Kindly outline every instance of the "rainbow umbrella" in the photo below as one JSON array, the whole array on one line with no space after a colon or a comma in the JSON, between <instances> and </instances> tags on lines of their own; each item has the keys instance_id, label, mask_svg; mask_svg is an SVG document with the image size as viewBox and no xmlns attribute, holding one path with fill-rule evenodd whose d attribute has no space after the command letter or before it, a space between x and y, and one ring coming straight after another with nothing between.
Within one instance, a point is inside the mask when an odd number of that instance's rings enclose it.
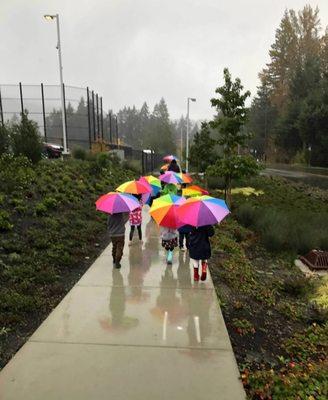
<instances>
[{"instance_id":1,"label":"rainbow umbrella","mask_svg":"<svg viewBox=\"0 0 328 400\"><path fill-rule=\"evenodd\" d=\"M167 170L169 166L169 164L165 164L161 166L160 169L162 171L167 171Z\"/></svg>"},{"instance_id":2,"label":"rainbow umbrella","mask_svg":"<svg viewBox=\"0 0 328 400\"><path fill-rule=\"evenodd\" d=\"M175 156L171 154L169 155L165 155L167 156L163 157L163 160L167 162L171 162L173 160L179 161L179 159Z\"/></svg>"},{"instance_id":3,"label":"rainbow umbrella","mask_svg":"<svg viewBox=\"0 0 328 400\"><path fill-rule=\"evenodd\" d=\"M96 209L103 212L111 214L119 213L124 212L130 212L141 206L138 201L134 196L124 193L111 192L104 195L99 198L96 202Z\"/></svg>"},{"instance_id":4,"label":"rainbow umbrella","mask_svg":"<svg viewBox=\"0 0 328 400\"><path fill-rule=\"evenodd\" d=\"M152 195L155 196L160 192L161 188L161 183L159 179L151 175L147 176L143 176L138 180L142 182L147 182L150 186L151 187Z\"/></svg>"},{"instance_id":5,"label":"rainbow umbrella","mask_svg":"<svg viewBox=\"0 0 328 400\"><path fill-rule=\"evenodd\" d=\"M196 185L192 185L182 190L183 197L184 196L188 196L190 197L195 196L208 195L208 191Z\"/></svg>"},{"instance_id":6,"label":"rainbow umbrella","mask_svg":"<svg viewBox=\"0 0 328 400\"><path fill-rule=\"evenodd\" d=\"M158 199L154 200L152 206L149 211L151 215L157 223L159 225L165 227L172 228L176 228L182 225L179 220L177 211L181 204L182 204L186 201L184 197L179 196L171 194L167 194L169 195L162 196Z\"/></svg>"},{"instance_id":7,"label":"rainbow umbrella","mask_svg":"<svg viewBox=\"0 0 328 400\"><path fill-rule=\"evenodd\" d=\"M182 180L181 174L173 172L174 171L167 171L167 172L159 177L160 180L166 183L180 184L183 183L183 178Z\"/></svg>"},{"instance_id":8,"label":"rainbow umbrella","mask_svg":"<svg viewBox=\"0 0 328 400\"><path fill-rule=\"evenodd\" d=\"M179 207L178 212L178 216L181 223L191 225L197 227L208 225L212 225L218 223L224 219L230 212L226 204L223 200L214 198L210 196L204 195L205 196L195 197L189 198L186 202Z\"/></svg>"},{"instance_id":9,"label":"rainbow umbrella","mask_svg":"<svg viewBox=\"0 0 328 400\"><path fill-rule=\"evenodd\" d=\"M139 181L133 180L134 181L129 181L124 183L117 188L116 191L121 192L133 194L140 194L149 193L151 192L151 188L149 184L147 182L147 186L145 183Z\"/></svg>"},{"instance_id":10,"label":"rainbow umbrella","mask_svg":"<svg viewBox=\"0 0 328 400\"><path fill-rule=\"evenodd\" d=\"M181 173L180 175L183 181L183 183L191 183L193 180L189 174L187 173Z\"/></svg>"}]
</instances>

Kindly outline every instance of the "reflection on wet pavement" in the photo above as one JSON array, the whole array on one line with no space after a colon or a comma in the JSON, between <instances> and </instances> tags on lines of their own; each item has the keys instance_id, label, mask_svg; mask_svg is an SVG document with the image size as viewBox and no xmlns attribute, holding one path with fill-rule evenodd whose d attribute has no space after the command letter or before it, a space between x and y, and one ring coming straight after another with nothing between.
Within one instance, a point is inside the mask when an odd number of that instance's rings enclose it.
<instances>
[{"instance_id":1,"label":"reflection on wet pavement","mask_svg":"<svg viewBox=\"0 0 328 400\"><path fill-rule=\"evenodd\" d=\"M238 370L210 276L207 281L194 283L188 254L178 250L174 252L173 265L166 265L164 251L160 245L159 228L144 212L144 243L140 243L136 238L132 246L125 246L121 269L113 268L110 245L105 250L8 365L0 374L1 400L44 400L71 399L88 400L92 398L103 400L110 398L121 400L135 400L153 398L164 400L168 398L211 400L219 395L222 400L244 400L244 393L238 378ZM73 370L75 379L69 379Z\"/></svg>"}]
</instances>

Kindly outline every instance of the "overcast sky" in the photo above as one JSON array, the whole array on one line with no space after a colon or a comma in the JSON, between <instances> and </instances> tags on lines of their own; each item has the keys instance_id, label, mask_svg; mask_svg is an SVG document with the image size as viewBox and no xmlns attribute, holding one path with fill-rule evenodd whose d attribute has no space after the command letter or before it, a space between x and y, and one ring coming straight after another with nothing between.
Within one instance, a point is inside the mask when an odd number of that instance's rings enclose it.
<instances>
[{"instance_id":1,"label":"overcast sky","mask_svg":"<svg viewBox=\"0 0 328 400\"><path fill-rule=\"evenodd\" d=\"M301 9L305 4L319 5L322 25L328 25L328 0L134 0L0 0L0 84L21 82L26 84L41 83L56 84L59 78L56 45L56 23L45 21L42 16L47 13L60 13L64 74L64 82L69 85L90 87L102 94L105 108L111 108L116 111L125 105L136 105L139 109L145 100L151 107L163 96L167 102L171 118L177 118L186 112L186 97L196 97L198 102L192 103L191 118L196 119L210 118L213 113L209 100L214 94L215 87L222 83L222 70L226 65L234 75L240 77L245 87L255 94L258 83L258 73L268 60L268 51L285 8Z\"/></svg>"}]
</instances>

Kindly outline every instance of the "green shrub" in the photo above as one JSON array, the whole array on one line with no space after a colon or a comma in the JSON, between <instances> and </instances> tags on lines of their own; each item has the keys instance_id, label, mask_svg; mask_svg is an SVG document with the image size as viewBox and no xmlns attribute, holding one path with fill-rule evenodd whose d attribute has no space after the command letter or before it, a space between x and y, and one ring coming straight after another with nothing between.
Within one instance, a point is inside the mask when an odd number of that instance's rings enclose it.
<instances>
[{"instance_id":1,"label":"green shrub","mask_svg":"<svg viewBox=\"0 0 328 400\"><path fill-rule=\"evenodd\" d=\"M10 138L8 126L0 124L0 156L3 154L8 152L9 151L10 143Z\"/></svg>"},{"instance_id":2,"label":"green shrub","mask_svg":"<svg viewBox=\"0 0 328 400\"><path fill-rule=\"evenodd\" d=\"M47 212L47 208L43 202L41 202L36 205L35 210L36 215L45 215Z\"/></svg>"},{"instance_id":3,"label":"green shrub","mask_svg":"<svg viewBox=\"0 0 328 400\"><path fill-rule=\"evenodd\" d=\"M30 188L36 177L35 171L33 169L31 163L27 158L23 156L19 157L14 157L13 155L5 154L0 157L0 188L1 192L8 194L12 194L14 192L19 192L19 193L23 190Z\"/></svg>"},{"instance_id":4,"label":"green shrub","mask_svg":"<svg viewBox=\"0 0 328 400\"><path fill-rule=\"evenodd\" d=\"M122 168L131 170L132 171L137 175L142 173L142 168L141 161L139 160L125 160L122 164Z\"/></svg>"},{"instance_id":5,"label":"green shrub","mask_svg":"<svg viewBox=\"0 0 328 400\"><path fill-rule=\"evenodd\" d=\"M87 152L84 148L80 147L74 147L72 151L72 156L74 159L85 160L87 159Z\"/></svg>"},{"instance_id":6,"label":"green shrub","mask_svg":"<svg viewBox=\"0 0 328 400\"><path fill-rule=\"evenodd\" d=\"M12 125L12 144L14 155L18 156L22 155L27 157L34 164L40 161L42 156L42 145L38 129L37 123L29 119L26 112L22 114L21 121Z\"/></svg>"},{"instance_id":7,"label":"green shrub","mask_svg":"<svg viewBox=\"0 0 328 400\"><path fill-rule=\"evenodd\" d=\"M13 224L10 223L10 216L8 212L4 210L0 210L0 231L7 231L12 229L13 228Z\"/></svg>"},{"instance_id":8,"label":"green shrub","mask_svg":"<svg viewBox=\"0 0 328 400\"><path fill-rule=\"evenodd\" d=\"M236 211L236 215L237 219L240 223L246 227L247 227L251 226L254 222L256 218L256 211L254 207L247 203L243 203Z\"/></svg>"},{"instance_id":9,"label":"green shrub","mask_svg":"<svg viewBox=\"0 0 328 400\"><path fill-rule=\"evenodd\" d=\"M57 200L55 198L51 197L46 197L45 199L44 197L43 203L46 207L48 209L53 209L57 207Z\"/></svg>"}]
</instances>

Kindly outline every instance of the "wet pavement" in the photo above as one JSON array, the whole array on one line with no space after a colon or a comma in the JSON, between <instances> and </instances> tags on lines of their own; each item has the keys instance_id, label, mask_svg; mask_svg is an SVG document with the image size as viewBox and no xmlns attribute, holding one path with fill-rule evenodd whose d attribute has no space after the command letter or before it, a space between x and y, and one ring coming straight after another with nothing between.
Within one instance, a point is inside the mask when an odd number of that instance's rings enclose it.
<instances>
[{"instance_id":1,"label":"wet pavement","mask_svg":"<svg viewBox=\"0 0 328 400\"><path fill-rule=\"evenodd\" d=\"M173 266L166 266L164 252L160 246L159 231L155 223L144 212L144 244L139 244L137 238L131 247L125 246L121 270L113 269L111 246L107 248L22 348L0 373L0 400L11 400L104 399L126 400L157 399L203 399L237 400L245 398L236 363L210 276L206 282L193 283L188 254L177 250L174 253Z\"/></svg>"}]
</instances>

